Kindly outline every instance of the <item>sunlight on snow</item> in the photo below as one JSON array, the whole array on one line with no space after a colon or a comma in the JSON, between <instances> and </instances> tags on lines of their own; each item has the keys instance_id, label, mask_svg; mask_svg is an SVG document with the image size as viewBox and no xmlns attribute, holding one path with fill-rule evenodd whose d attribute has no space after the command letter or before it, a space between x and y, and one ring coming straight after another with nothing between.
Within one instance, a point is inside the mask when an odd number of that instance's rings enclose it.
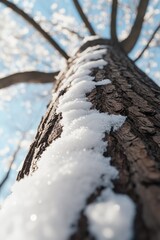
<instances>
[{"instance_id":1,"label":"sunlight on snow","mask_svg":"<svg viewBox=\"0 0 160 240\"><path fill-rule=\"evenodd\" d=\"M13 192L5 202L0 215L0 224L4 223L0 233L2 239L13 240L21 239L26 240L42 240L46 239L55 240L65 240L75 231L76 225L80 212L85 208L86 200L95 190L99 185L110 190L107 197L104 192L94 205L89 205L86 210L90 225L90 231L101 240L108 236L112 240L119 240L118 234L123 232L124 240L129 240L132 235L132 227L134 215L134 206L132 201L127 197L114 194L112 190L112 180L116 178L118 173L116 169L110 165L110 157L103 156L107 144L103 140L106 132L110 132L112 127L115 132L125 121L126 117L119 115L110 115L107 113L101 113L97 110L91 109L92 105L86 98L86 94L92 91L98 84L89 75L93 67L102 69L108 63L99 59L108 51L98 46L89 49L80 55L84 60L80 63L75 63L72 76L68 76L59 90L60 91L67 86L71 86L66 93L60 97L57 111L62 113L61 125L63 126L63 131L60 138L56 139L42 154L41 159L38 163L38 170L31 176L27 177L14 185ZM96 51L97 60L92 61L91 54ZM104 78L102 85L110 83L110 80ZM91 58L90 62L85 63L85 53L87 58ZM58 93L54 93L53 99L56 97Z\"/></svg>"}]
</instances>

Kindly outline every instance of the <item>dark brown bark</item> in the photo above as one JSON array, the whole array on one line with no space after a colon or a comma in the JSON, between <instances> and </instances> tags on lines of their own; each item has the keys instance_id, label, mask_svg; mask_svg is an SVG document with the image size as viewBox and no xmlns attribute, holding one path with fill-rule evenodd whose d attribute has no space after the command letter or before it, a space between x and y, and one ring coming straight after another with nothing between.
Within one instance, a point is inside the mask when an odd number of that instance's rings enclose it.
<instances>
[{"instance_id":1,"label":"dark brown bark","mask_svg":"<svg viewBox=\"0 0 160 240\"><path fill-rule=\"evenodd\" d=\"M105 156L112 156L112 163L119 171L119 177L114 183L116 192L128 194L133 200L137 207L137 213L135 223L135 234L134 239L139 240L160 240L160 187L160 165L159 161L160 153L160 88L140 70L127 57L118 47L114 47L110 44L105 58L108 63L103 69L93 69L91 74L95 77L95 82L107 78L111 79L111 84L96 87L92 92L87 95L88 99L92 102L93 106L101 112L108 112L112 114L120 114L128 117L122 127L117 132L111 132L108 136L106 133L106 139L109 143ZM35 171L37 167L36 163L42 153L51 142L60 136L63 130L60 124L61 115L56 113L56 109L58 102L58 97L55 103L51 102L45 116L42 120L38 130L37 134L24 163L23 167L18 176L18 180ZM87 220L82 211L78 224L77 230L70 239L75 240L89 240L93 239L88 230ZM92 195L88 197L86 204L94 202L102 190L102 186L99 186ZM65 73L61 73L55 89L58 89L64 79ZM82 52L89 45L93 45L99 41L97 40L85 44L81 49ZM110 43L105 40L100 40L99 44ZM68 89L64 89L59 95L63 95ZM73 64L70 61L69 67Z\"/></svg>"}]
</instances>

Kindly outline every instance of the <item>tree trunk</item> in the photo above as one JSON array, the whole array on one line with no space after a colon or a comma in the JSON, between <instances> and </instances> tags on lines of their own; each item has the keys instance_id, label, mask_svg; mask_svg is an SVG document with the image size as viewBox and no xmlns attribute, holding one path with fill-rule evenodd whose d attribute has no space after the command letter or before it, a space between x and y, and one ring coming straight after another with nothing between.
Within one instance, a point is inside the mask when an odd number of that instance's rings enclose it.
<instances>
[{"instance_id":1,"label":"tree trunk","mask_svg":"<svg viewBox=\"0 0 160 240\"><path fill-rule=\"evenodd\" d=\"M119 170L119 177L114 183L114 191L120 193L124 193L130 196L136 204L137 213L134 226L135 240L156 240L160 239L160 174L159 168L160 146L160 91L159 87L155 85L153 81L134 65L132 61L116 46L114 46L108 41L102 39L98 40L89 41L80 48L80 52L84 51L87 47L99 44L103 45L108 43L108 50L104 58L108 63L107 67L100 69L96 68L92 70L92 76L95 76L96 82L105 78L112 80L110 84L98 86L87 96L89 100L93 104L94 108L102 112L108 112L112 114L120 114L128 117L126 121L118 131L114 132L111 131L109 135L106 135L106 139L109 143L106 155L111 156L113 165ZM38 129L35 139L31 146L21 171L19 173L17 179L19 180L26 175L30 174L37 169L37 161L40 157L42 153L50 143L60 136L63 130L60 124L61 114L56 114L56 109L60 96L66 93L68 88L64 88L59 94L56 100L50 103L46 114L43 118ZM94 239L89 235L87 225L87 220L82 211L78 224L78 229L70 239L75 240ZM87 203L94 202L101 191L101 185L88 199ZM56 92L63 82L66 72L63 72L59 76L55 90ZM73 61L77 56L68 61L68 70L73 65Z\"/></svg>"}]
</instances>

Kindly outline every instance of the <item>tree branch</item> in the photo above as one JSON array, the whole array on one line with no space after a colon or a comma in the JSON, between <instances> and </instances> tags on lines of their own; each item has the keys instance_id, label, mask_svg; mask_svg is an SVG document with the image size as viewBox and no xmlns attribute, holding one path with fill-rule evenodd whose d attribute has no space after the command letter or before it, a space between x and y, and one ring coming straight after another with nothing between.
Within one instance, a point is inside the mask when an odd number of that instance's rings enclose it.
<instances>
[{"instance_id":1,"label":"tree branch","mask_svg":"<svg viewBox=\"0 0 160 240\"><path fill-rule=\"evenodd\" d=\"M77 10L77 11L79 14L86 27L90 33L92 35L96 35L96 34L92 26L87 17L84 13L80 5L78 0L73 0L73 2Z\"/></svg>"},{"instance_id":2,"label":"tree branch","mask_svg":"<svg viewBox=\"0 0 160 240\"><path fill-rule=\"evenodd\" d=\"M64 30L66 30L72 34L77 36L80 40L84 39L84 37L82 36L77 32L68 28L69 27L63 27L62 25L61 29Z\"/></svg>"},{"instance_id":3,"label":"tree branch","mask_svg":"<svg viewBox=\"0 0 160 240\"><path fill-rule=\"evenodd\" d=\"M160 24L159 24L156 29L155 29L148 42L141 52L138 56L134 61L134 62L138 61L147 49L149 46L151 42L154 38L154 37L160 28Z\"/></svg>"},{"instance_id":4,"label":"tree branch","mask_svg":"<svg viewBox=\"0 0 160 240\"><path fill-rule=\"evenodd\" d=\"M140 35L142 28L143 23L144 21L144 17L147 9L148 3L149 5L149 0L140 0L139 5L137 10L137 14L133 25L131 30L129 36L121 42L121 44L126 53L129 53L134 47Z\"/></svg>"},{"instance_id":5,"label":"tree branch","mask_svg":"<svg viewBox=\"0 0 160 240\"><path fill-rule=\"evenodd\" d=\"M59 72L49 73L35 71L31 71L29 72L25 72L17 73L4 77L0 79L0 89L8 87L15 84L24 82L29 83L47 83L52 82L52 83L56 80L56 76L57 76Z\"/></svg>"},{"instance_id":6,"label":"tree branch","mask_svg":"<svg viewBox=\"0 0 160 240\"><path fill-rule=\"evenodd\" d=\"M6 0L0 0L1 3L5 5L11 9L19 15L35 28L51 45L53 47L67 60L68 60L69 56L67 54L53 38L43 29L42 28L35 20L21 9L13 3L10 2Z\"/></svg>"},{"instance_id":7,"label":"tree branch","mask_svg":"<svg viewBox=\"0 0 160 240\"><path fill-rule=\"evenodd\" d=\"M10 162L8 170L6 174L2 180L1 179L0 186L0 190L1 192L2 188L8 179L10 175L11 170L14 162L15 162L17 156L21 148L21 143L24 138L25 134L23 134L19 142L15 151L12 156L12 158Z\"/></svg>"},{"instance_id":8,"label":"tree branch","mask_svg":"<svg viewBox=\"0 0 160 240\"><path fill-rule=\"evenodd\" d=\"M59 25L61 24L58 25L58 22L54 23L48 20L44 19L41 20L40 18L39 23L43 23L47 24L45 23L49 24L48 23L52 26L54 27L57 26L57 25L61 28L59 29L63 31L64 30L65 30L72 34L72 35L76 35L80 40L84 39L84 36L82 36L77 32L79 31L75 31L71 29L67 26Z\"/></svg>"},{"instance_id":9,"label":"tree branch","mask_svg":"<svg viewBox=\"0 0 160 240\"><path fill-rule=\"evenodd\" d=\"M117 32L117 27L116 23L117 19L117 9L118 1L116 0L112 0L112 4L111 15L111 21L110 26L111 38L114 43L118 43Z\"/></svg>"}]
</instances>

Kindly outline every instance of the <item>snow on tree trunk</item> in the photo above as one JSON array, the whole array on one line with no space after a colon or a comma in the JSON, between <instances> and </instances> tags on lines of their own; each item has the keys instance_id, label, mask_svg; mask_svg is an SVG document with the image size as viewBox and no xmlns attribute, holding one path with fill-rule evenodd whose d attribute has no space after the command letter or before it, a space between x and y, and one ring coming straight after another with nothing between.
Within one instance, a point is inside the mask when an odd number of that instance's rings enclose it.
<instances>
[{"instance_id":1,"label":"snow on tree trunk","mask_svg":"<svg viewBox=\"0 0 160 240\"><path fill-rule=\"evenodd\" d=\"M92 191L84 190L86 195L85 208L77 210L78 218L73 224L69 239L74 240L87 239L110 239L123 240L131 239L131 230L134 207L131 201L124 195L128 195L136 204L136 217L133 231L136 240L156 240L160 239L160 190L159 186L160 182L159 162L160 150L160 133L159 129L160 125L160 90L148 77L135 66L120 49L104 39L96 39L85 43L74 57L68 61L68 66L66 70L60 73L55 90L54 97L49 106L46 114L40 123L35 140L31 146L21 171L19 172L17 180L21 180L26 175L34 175L40 171L39 163L44 162L45 150L50 148L51 144L56 149L56 145L59 150L55 150L52 161L58 161L58 156L72 153L72 159L78 159L86 164L83 158L83 154L78 152L80 149L87 153L92 164L88 163L89 168L93 168L90 172L87 168L86 172L89 178L95 178L95 183L91 180ZM93 131L99 131L101 137L97 138L98 133L91 135L88 131L89 125L85 125L84 136L81 143L77 138L83 134L79 135L78 128L80 128L78 117L87 124L89 123ZM109 161L110 156L112 166L105 168L105 163L99 166L97 161L101 162ZM102 155L99 159L96 155L91 155L90 150L95 150ZM90 110L91 118L86 119L86 111ZM77 152L73 155L73 148L77 148ZM53 153L49 149L46 157ZM62 197L68 201L68 197L62 194ZM97 180L99 173L101 176L101 181ZM36 215L32 214L32 220L35 220ZM116 173L115 167L119 172L118 178ZM64 171L70 171L70 168L65 168ZM87 81L92 81L91 85L88 85ZM114 219L113 214L119 214ZM70 198L77 199L74 195ZM84 87L83 84L83 77L85 81ZM80 147L82 142L85 146ZM111 181L115 182L113 187ZM72 97L67 93L71 92ZM77 118L73 120L73 115ZM82 178L87 177L82 174ZM105 179L107 174L109 179ZM68 145L71 149L67 150ZM107 211L108 215L103 214ZM83 110L80 108L83 104ZM89 146L93 148L88 150ZM76 115L72 110L76 111ZM73 132L76 128L77 132ZM49 237L45 239L53 239ZM70 111L70 116L67 111ZM85 91L86 96L83 95ZM81 169L79 165L80 174ZM45 199L47 202L47 195ZM74 88L77 83L79 84Z\"/></svg>"}]
</instances>

